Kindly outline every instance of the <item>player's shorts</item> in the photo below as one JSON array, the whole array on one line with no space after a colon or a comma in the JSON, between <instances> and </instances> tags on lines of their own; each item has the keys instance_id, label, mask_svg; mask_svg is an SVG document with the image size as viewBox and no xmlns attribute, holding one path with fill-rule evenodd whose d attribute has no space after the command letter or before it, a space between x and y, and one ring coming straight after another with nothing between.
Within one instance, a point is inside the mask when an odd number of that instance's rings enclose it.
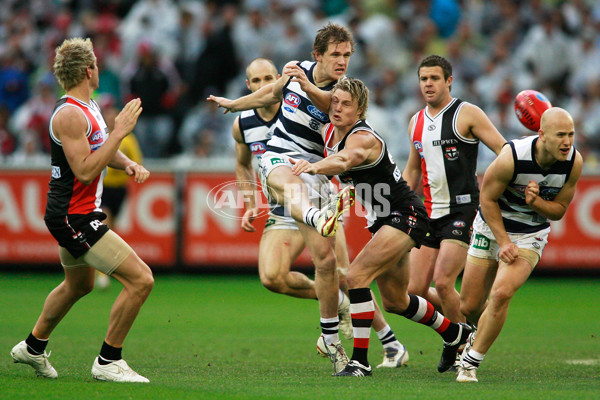
<instances>
[{"instance_id":1,"label":"player's shorts","mask_svg":"<svg viewBox=\"0 0 600 400\"><path fill-rule=\"evenodd\" d=\"M263 192L270 205L274 205L278 203L273 197L268 189L267 179L269 175L274 169L282 166L286 166L290 168L293 166L289 160L290 158L297 158L292 154L282 154L271 152L266 152L261 157L259 165L259 177ZM336 192L335 187L325 175L312 175L304 173L299 176L305 184L308 191L309 198L314 206L321 209L328 201L330 196Z\"/></svg>"},{"instance_id":2,"label":"player's shorts","mask_svg":"<svg viewBox=\"0 0 600 400\"><path fill-rule=\"evenodd\" d=\"M106 214L99 212L93 212L88 214L73 214L57 217L53 217L45 219L45 223L51 234L57 241L59 245L67 250L74 258L78 258L87 252L109 229L106 225L101 222L106 218Z\"/></svg>"},{"instance_id":3,"label":"player's shorts","mask_svg":"<svg viewBox=\"0 0 600 400\"><path fill-rule=\"evenodd\" d=\"M101 207L104 209L108 209L114 216L118 216L127 193L127 186L117 187L110 187L104 186L102 194L102 200Z\"/></svg>"},{"instance_id":4,"label":"player's shorts","mask_svg":"<svg viewBox=\"0 0 600 400\"><path fill-rule=\"evenodd\" d=\"M299 230L298 226L295 220L291 217L283 215L283 206L277 206L269 211L268 218L265 224L263 233L272 230Z\"/></svg>"},{"instance_id":5,"label":"player's shorts","mask_svg":"<svg viewBox=\"0 0 600 400\"><path fill-rule=\"evenodd\" d=\"M415 247L419 248L425 239L430 227L429 220L425 207L414 207L412 206L392 211L387 217L377 218L373 224L367 229L374 235L383 225L387 225L406 233L414 240L416 244Z\"/></svg>"},{"instance_id":6,"label":"player's shorts","mask_svg":"<svg viewBox=\"0 0 600 400\"><path fill-rule=\"evenodd\" d=\"M83 255L78 258L74 258L64 247L59 247L59 254L61 263L65 269L70 268L84 267L91 266L107 275L111 275L133 251L133 250L122 238L113 231L109 230Z\"/></svg>"},{"instance_id":7,"label":"player's shorts","mask_svg":"<svg viewBox=\"0 0 600 400\"><path fill-rule=\"evenodd\" d=\"M452 213L439 218L430 219L430 230L429 234L425 239L422 244L428 247L438 249L440 248L440 243L444 240L453 240L464 243L464 247L467 248L470 242L472 230L472 224L477 212L477 206L473 205L459 208Z\"/></svg>"},{"instance_id":8,"label":"player's shorts","mask_svg":"<svg viewBox=\"0 0 600 400\"><path fill-rule=\"evenodd\" d=\"M473 232L470 245L468 252L468 256L485 259L499 260L498 255L500 248L488 224L482 218L478 212L473 224ZM537 262L531 263L533 268L541 258L544 249L548 241L548 236L550 232L550 226L539 231L531 233L508 233L509 238L520 249L534 252L537 256Z\"/></svg>"}]
</instances>

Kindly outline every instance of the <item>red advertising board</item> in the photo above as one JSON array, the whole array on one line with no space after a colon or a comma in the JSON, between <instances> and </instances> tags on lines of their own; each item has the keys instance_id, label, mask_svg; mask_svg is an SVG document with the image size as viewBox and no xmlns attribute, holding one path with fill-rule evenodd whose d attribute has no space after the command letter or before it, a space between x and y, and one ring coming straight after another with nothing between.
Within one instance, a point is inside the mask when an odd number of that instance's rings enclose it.
<instances>
[{"instance_id":1,"label":"red advertising board","mask_svg":"<svg viewBox=\"0 0 600 400\"><path fill-rule=\"evenodd\" d=\"M9 263L59 263L57 243L46 228L43 218L48 187L49 171L1 171L0 179L0 262ZM175 181L172 173L155 174L143 185L132 184L130 195L115 229L150 266L174 266L176 259L175 234L175 214L173 210L175 194Z\"/></svg>"},{"instance_id":2,"label":"red advertising board","mask_svg":"<svg viewBox=\"0 0 600 400\"><path fill-rule=\"evenodd\" d=\"M552 222L552 230L539 267L549 269L571 268L576 269L600 269L600 177L582 176L578 182L575 196L565 216L559 221Z\"/></svg>"},{"instance_id":3,"label":"red advertising board","mask_svg":"<svg viewBox=\"0 0 600 400\"><path fill-rule=\"evenodd\" d=\"M268 208L263 196L259 203L263 214L255 221L256 233L245 233L240 226L240 219L243 214L243 199L236 187L233 173L185 173L181 179L183 197L178 200L175 174L170 172L152 174L151 178L142 185L132 184L130 196L116 225L116 230L138 253L149 265L173 267L178 259L187 267L257 267L258 247ZM0 171L0 263L58 263L56 243L47 231L43 219L48 181L48 172ZM582 177L569 210L563 219L552 223L552 230L539 269L600 269L600 181L599 177ZM350 258L354 258L371 236L364 227L366 221L353 210L344 220ZM310 256L306 250L296 262L295 266L312 266ZM181 221L177 216L175 205L182 206Z\"/></svg>"}]
</instances>

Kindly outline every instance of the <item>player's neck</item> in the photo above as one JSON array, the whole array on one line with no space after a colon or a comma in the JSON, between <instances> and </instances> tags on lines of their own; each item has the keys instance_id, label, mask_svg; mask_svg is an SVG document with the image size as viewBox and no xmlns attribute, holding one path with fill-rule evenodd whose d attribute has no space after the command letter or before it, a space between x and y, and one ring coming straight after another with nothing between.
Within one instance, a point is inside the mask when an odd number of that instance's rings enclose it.
<instances>
[{"instance_id":1,"label":"player's neck","mask_svg":"<svg viewBox=\"0 0 600 400\"><path fill-rule=\"evenodd\" d=\"M318 63L317 63L314 69L313 68L312 77L314 82L317 87L322 87L327 85L333 81L335 79L333 79L326 74L322 67L322 64Z\"/></svg>"},{"instance_id":2,"label":"player's neck","mask_svg":"<svg viewBox=\"0 0 600 400\"><path fill-rule=\"evenodd\" d=\"M451 102L453 98L449 95L448 95L438 102L434 103L427 103L428 113L430 116L434 117L438 114Z\"/></svg>"},{"instance_id":3,"label":"player's neck","mask_svg":"<svg viewBox=\"0 0 600 400\"><path fill-rule=\"evenodd\" d=\"M275 103L275 104L265 107L257 109L256 111L260 117L261 118L266 121L269 121L273 119L273 118L277 113L281 105L281 103Z\"/></svg>"},{"instance_id":4,"label":"player's neck","mask_svg":"<svg viewBox=\"0 0 600 400\"><path fill-rule=\"evenodd\" d=\"M549 152L544 149L542 141L538 139L536 143L535 150L535 160L538 165L544 170L548 169L557 161Z\"/></svg>"},{"instance_id":5,"label":"player's neck","mask_svg":"<svg viewBox=\"0 0 600 400\"><path fill-rule=\"evenodd\" d=\"M89 104L91 100L91 96L92 92L89 87L88 85L81 84L77 86L67 91L66 90L66 95L77 99L87 104Z\"/></svg>"}]
</instances>

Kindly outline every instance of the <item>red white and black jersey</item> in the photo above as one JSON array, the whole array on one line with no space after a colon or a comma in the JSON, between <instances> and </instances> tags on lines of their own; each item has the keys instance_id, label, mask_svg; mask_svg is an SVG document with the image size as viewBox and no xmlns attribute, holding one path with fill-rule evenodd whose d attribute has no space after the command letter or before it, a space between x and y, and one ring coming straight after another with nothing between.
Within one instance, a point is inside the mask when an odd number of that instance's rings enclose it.
<instances>
[{"instance_id":1,"label":"red white and black jersey","mask_svg":"<svg viewBox=\"0 0 600 400\"><path fill-rule=\"evenodd\" d=\"M371 164L356 166L337 176L338 181L344 184L352 184L355 188L356 197L366 210L367 227L371 227L377 220L389 217L391 212L405 208L420 208L424 214L423 205L415 192L411 190L406 182L402 177L401 173L388 150L386 142L373 129L365 120L358 120L341 141L331 147L330 143L334 132L334 126L330 123L324 127L326 156L336 154L344 149L347 139L357 131L367 131L382 143L382 149L378 159Z\"/></svg>"},{"instance_id":2,"label":"red white and black jersey","mask_svg":"<svg viewBox=\"0 0 600 400\"><path fill-rule=\"evenodd\" d=\"M45 219L73 214L86 214L96 211L100 211L101 198L103 186L102 182L106 169L88 185L81 183L75 176L66 158L61 142L54 134L52 128L53 120L58 111L65 107L77 107L82 111L88 123L86 134L91 153L101 147L108 138L108 128L102 116L98 104L93 100L88 104L69 96L65 96L57 101L49 125L49 132L51 140L51 161L52 171L47 198L47 203L45 215Z\"/></svg>"},{"instance_id":3,"label":"red white and black jersey","mask_svg":"<svg viewBox=\"0 0 600 400\"><path fill-rule=\"evenodd\" d=\"M479 201L479 192L476 171L479 139L467 139L457 131L457 121L460 109L466 103L459 99L453 99L446 107L434 117L430 116L427 107L415 114L413 128L410 134L411 141L421 158L421 166L426 209L430 218L436 219L452 213L455 208L470 205L476 207Z\"/></svg>"}]
</instances>

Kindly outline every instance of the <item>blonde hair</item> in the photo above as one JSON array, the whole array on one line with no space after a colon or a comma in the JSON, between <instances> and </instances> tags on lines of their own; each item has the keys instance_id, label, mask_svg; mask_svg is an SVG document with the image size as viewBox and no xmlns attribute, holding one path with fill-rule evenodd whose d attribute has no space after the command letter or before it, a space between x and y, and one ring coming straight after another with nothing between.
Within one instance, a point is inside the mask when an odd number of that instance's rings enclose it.
<instances>
[{"instance_id":1,"label":"blonde hair","mask_svg":"<svg viewBox=\"0 0 600 400\"><path fill-rule=\"evenodd\" d=\"M345 77L336 83L332 89L332 93L339 89L348 93L351 95L352 100L357 102L360 113L359 118L365 120L369 102L369 90L366 86L361 80L354 78Z\"/></svg>"},{"instance_id":2,"label":"blonde hair","mask_svg":"<svg viewBox=\"0 0 600 400\"><path fill-rule=\"evenodd\" d=\"M85 79L87 67L95 68L95 64L96 58L94 54L92 42L89 38L71 38L64 41L60 46L56 48L56 53L53 67L55 76L59 83L66 92L79 84Z\"/></svg>"}]
</instances>

